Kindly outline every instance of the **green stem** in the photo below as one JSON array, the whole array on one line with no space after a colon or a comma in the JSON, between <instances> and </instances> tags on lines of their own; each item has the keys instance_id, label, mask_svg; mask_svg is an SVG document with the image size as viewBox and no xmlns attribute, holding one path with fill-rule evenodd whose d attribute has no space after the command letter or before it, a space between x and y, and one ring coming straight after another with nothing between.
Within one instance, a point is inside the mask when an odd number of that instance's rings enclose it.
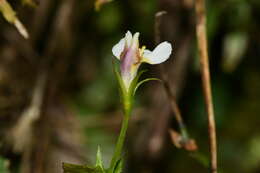
<instances>
[{"instance_id":1,"label":"green stem","mask_svg":"<svg viewBox=\"0 0 260 173\"><path fill-rule=\"evenodd\" d=\"M127 96L124 100L123 106L124 104L124 116L122 124L120 133L116 146L115 151L113 155L109 170L109 173L113 173L113 171L117 165L118 162L121 158L121 156L125 139L127 131L129 119L131 111L131 102L129 98Z\"/></svg>"}]
</instances>

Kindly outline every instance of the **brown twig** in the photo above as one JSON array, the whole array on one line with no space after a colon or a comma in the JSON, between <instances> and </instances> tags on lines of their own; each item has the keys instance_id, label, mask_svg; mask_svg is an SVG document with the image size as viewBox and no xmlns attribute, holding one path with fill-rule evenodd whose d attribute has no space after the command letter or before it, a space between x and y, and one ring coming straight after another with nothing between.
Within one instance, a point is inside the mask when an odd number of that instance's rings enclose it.
<instances>
[{"instance_id":1,"label":"brown twig","mask_svg":"<svg viewBox=\"0 0 260 173\"><path fill-rule=\"evenodd\" d=\"M164 86L165 91L167 95L170 105L171 110L174 114L177 122L181 133L179 133L171 128L169 131L173 144L178 148L183 148L188 151L196 151L198 147L197 148L196 141L193 139L189 138L189 136L186 127L182 118L181 112L176 101L175 95L174 94L171 89L172 87L169 81L168 76L163 65L159 65L159 70ZM160 36L161 35L160 30L161 19L164 14L166 14L166 12L165 11L161 11L156 13L155 18L155 41L158 45L161 39Z\"/></svg>"},{"instance_id":2,"label":"brown twig","mask_svg":"<svg viewBox=\"0 0 260 173\"><path fill-rule=\"evenodd\" d=\"M184 137L188 137L187 134L184 122L183 121L181 114L181 112L177 104L176 99L170 88L171 88L168 78L168 77L164 69L162 63L160 66L159 64L159 69L160 75L162 79L167 96L170 102L170 106L172 111L174 114L180 129L183 136ZM161 39L160 36L161 35L160 30L161 20L162 16L166 14L166 11L160 11L155 14L155 29L154 27L155 33L155 43L158 45Z\"/></svg>"},{"instance_id":3,"label":"brown twig","mask_svg":"<svg viewBox=\"0 0 260 173\"><path fill-rule=\"evenodd\" d=\"M210 75L209 65L208 58L207 46L206 27L205 1L203 0L196 0L195 2L196 12L196 16L197 20L196 25L197 36L198 46L200 58L201 71L203 88L207 114L208 118L208 130L210 143L211 163L211 172L213 173L217 173L217 150L216 133L215 122L213 105L212 98L211 90Z\"/></svg>"}]
</instances>

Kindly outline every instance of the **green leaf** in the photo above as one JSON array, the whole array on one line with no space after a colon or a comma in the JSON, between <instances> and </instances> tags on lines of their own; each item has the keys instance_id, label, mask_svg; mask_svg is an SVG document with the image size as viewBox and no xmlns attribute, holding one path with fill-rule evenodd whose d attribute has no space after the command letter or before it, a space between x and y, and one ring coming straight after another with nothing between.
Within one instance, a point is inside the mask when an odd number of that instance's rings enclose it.
<instances>
[{"instance_id":1,"label":"green leaf","mask_svg":"<svg viewBox=\"0 0 260 173\"><path fill-rule=\"evenodd\" d=\"M157 78L148 78L146 79L145 79L137 83L137 85L135 87L133 94L135 95L136 92L139 87L143 84L149 81L160 81L161 83L161 80Z\"/></svg>"},{"instance_id":2,"label":"green leaf","mask_svg":"<svg viewBox=\"0 0 260 173\"><path fill-rule=\"evenodd\" d=\"M118 161L113 171L113 173L122 173L123 169L123 160L121 159L119 160Z\"/></svg>"},{"instance_id":3,"label":"green leaf","mask_svg":"<svg viewBox=\"0 0 260 173\"><path fill-rule=\"evenodd\" d=\"M102 170L103 172L104 170L103 164L101 150L99 145L98 148L98 149L96 157L96 167L100 167Z\"/></svg>"},{"instance_id":4,"label":"green leaf","mask_svg":"<svg viewBox=\"0 0 260 173\"><path fill-rule=\"evenodd\" d=\"M84 165L80 165L65 163L63 163L63 167L64 173L105 173L99 166L95 167L91 167Z\"/></svg>"}]
</instances>

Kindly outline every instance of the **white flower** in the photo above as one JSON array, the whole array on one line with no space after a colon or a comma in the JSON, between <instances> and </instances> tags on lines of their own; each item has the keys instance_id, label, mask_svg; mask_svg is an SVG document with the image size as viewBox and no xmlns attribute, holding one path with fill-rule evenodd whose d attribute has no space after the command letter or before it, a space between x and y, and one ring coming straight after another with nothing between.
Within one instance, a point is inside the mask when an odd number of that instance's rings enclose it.
<instances>
[{"instance_id":1,"label":"white flower","mask_svg":"<svg viewBox=\"0 0 260 173\"><path fill-rule=\"evenodd\" d=\"M117 44L113 46L112 51L113 55L122 62L120 64L121 75L126 88L127 89L128 89L132 81L135 77L137 73L139 67L141 63L158 64L159 64L165 61L169 58L172 51L172 47L170 43L165 41L161 43L152 51L145 49L145 45L141 48L139 48L139 34L138 32L133 35L135 36L132 36L131 32L127 31L124 38L121 39Z\"/></svg>"}]
</instances>

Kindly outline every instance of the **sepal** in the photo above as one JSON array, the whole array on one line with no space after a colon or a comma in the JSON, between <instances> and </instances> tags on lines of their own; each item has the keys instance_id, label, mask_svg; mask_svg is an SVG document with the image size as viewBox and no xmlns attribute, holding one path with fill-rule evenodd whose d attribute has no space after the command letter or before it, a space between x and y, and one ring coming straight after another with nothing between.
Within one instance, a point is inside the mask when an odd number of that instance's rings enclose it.
<instances>
[{"instance_id":1,"label":"sepal","mask_svg":"<svg viewBox=\"0 0 260 173\"><path fill-rule=\"evenodd\" d=\"M117 67L116 66L116 65L113 60L112 64L113 62L113 69L117 79L119 86L121 95L123 96L127 95L127 90L124 84L123 79L122 79Z\"/></svg>"},{"instance_id":2,"label":"sepal","mask_svg":"<svg viewBox=\"0 0 260 173\"><path fill-rule=\"evenodd\" d=\"M136 92L139 87L143 84L149 81L158 81L162 82L163 81L157 78L148 78L146 79L145 79L137 83L137 85L135 86L133 94L135 95Z\"/></svg>"},{"instance_id":3,"label":"sepal","mask_svg":"<svg viewBox=\"0 0 260 173\"><path fill-rule=\"evenodd\" d=\"M138 82L142 74L145 74L143 73L147 72L147 70L143 70L139 72L138 73L131 83L129 89L129 93L131 96L132 97L133 97L135 93L135 89L138 84Z\"/></svg>"}]
</instances>

